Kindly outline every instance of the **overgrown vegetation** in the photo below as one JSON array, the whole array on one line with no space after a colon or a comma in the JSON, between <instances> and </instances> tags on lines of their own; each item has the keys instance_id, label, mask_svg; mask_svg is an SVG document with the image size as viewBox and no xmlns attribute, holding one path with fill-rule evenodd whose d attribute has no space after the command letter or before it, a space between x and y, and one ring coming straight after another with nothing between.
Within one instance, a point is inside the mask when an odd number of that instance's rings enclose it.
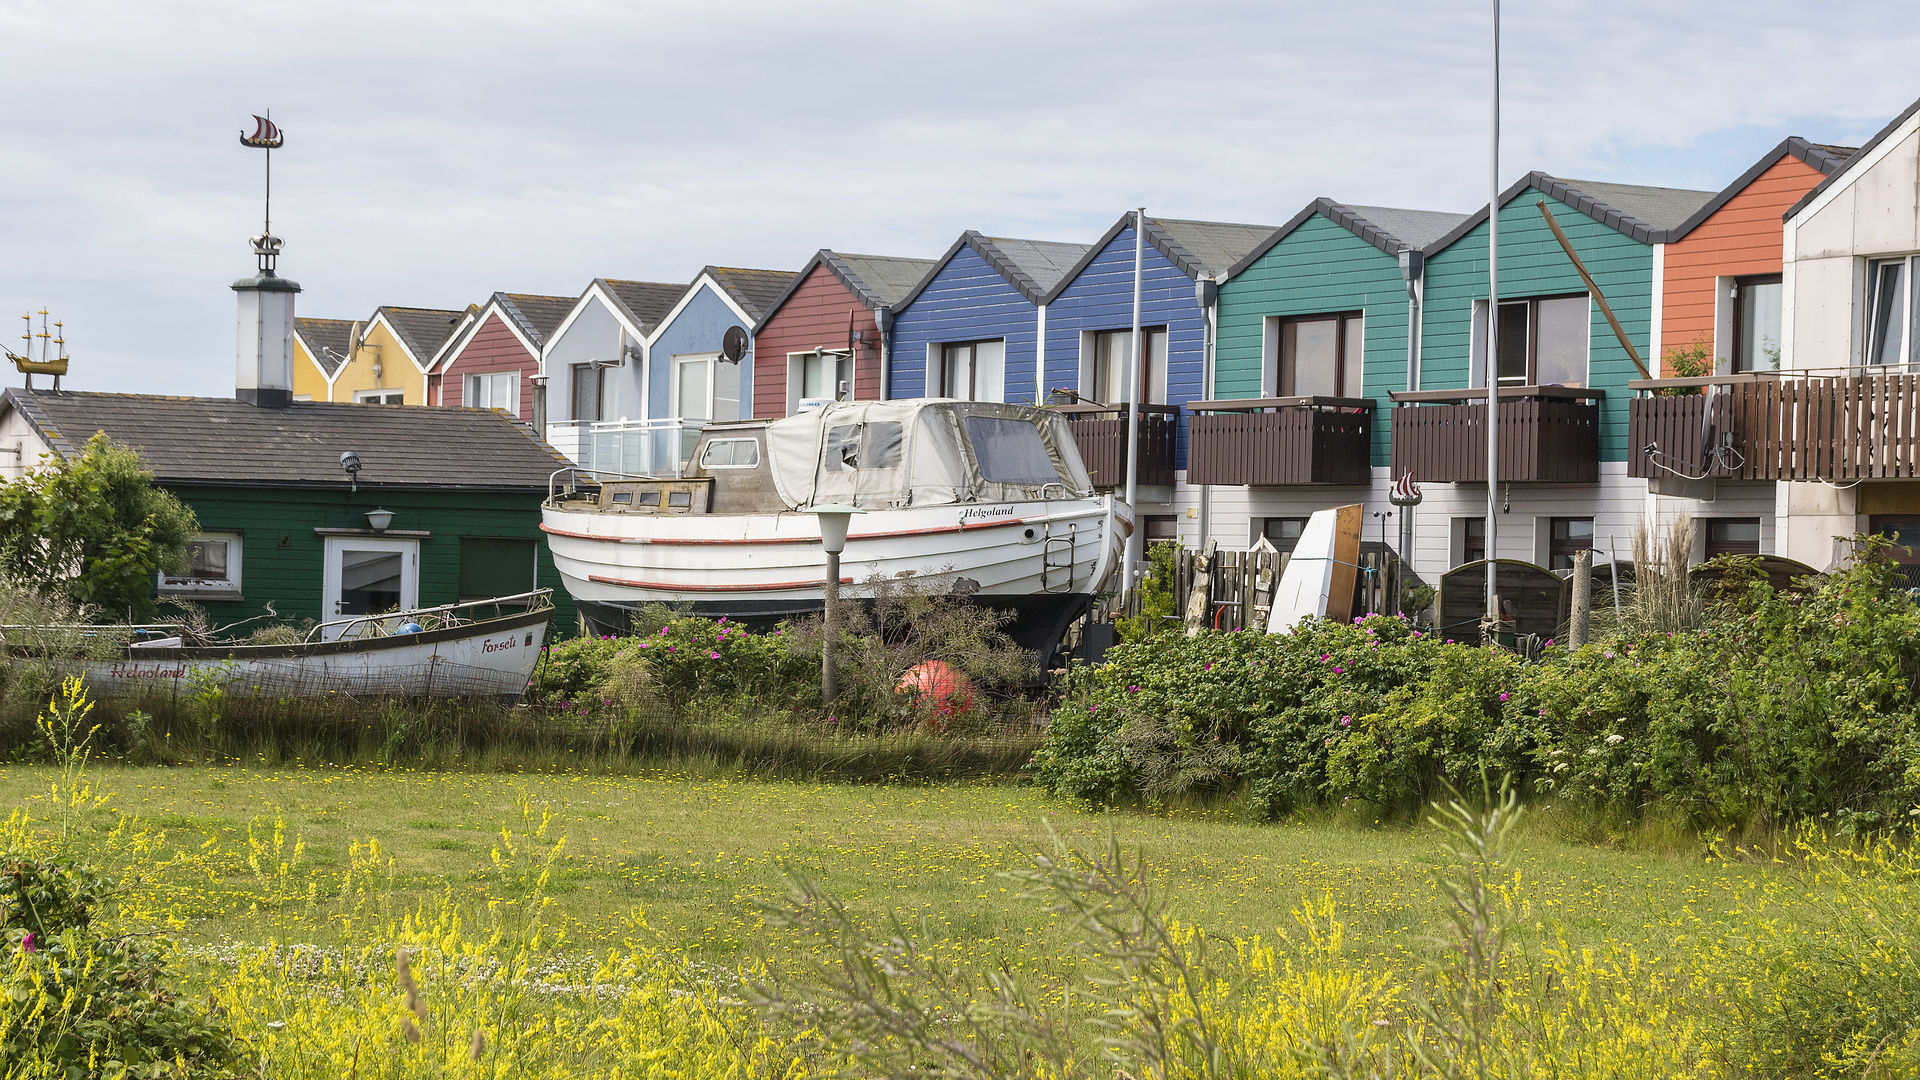
<instances>
[{"instance_id":1,"label":"overgrown vegetation","mask_svg":"<svg viewBox=\"0 0 1920 1080\"><path fill-rule=\"evenodd\" d=\"M1850 567L1792 589L1775 590L1747 559L1730 559L1712 596L1696 595L1677 571L1685 559L1650 560L1633 616L1610 638L1578 650L1551 648L1537 664L1509 652L1437 640L1403 619L1372 616L1343 626L1319 621L1288 635L1207 634L1115 649L1104 667L1077 676L1036 759L1039 778L1054 791L1108 802L1159 801L1194 792L1238 792L1264 816L1359 799L1387 813L1404 814L1481 773L1512 776L1526 793L1581 802L1620 819L1668 813L1699 829L1776 828L1795 821L1821 820L1852 832L1904 823L1920 801L1920 613L1911 594L1897 586L1884 540L1862 536Z\"/></svg>"}]
</instances>

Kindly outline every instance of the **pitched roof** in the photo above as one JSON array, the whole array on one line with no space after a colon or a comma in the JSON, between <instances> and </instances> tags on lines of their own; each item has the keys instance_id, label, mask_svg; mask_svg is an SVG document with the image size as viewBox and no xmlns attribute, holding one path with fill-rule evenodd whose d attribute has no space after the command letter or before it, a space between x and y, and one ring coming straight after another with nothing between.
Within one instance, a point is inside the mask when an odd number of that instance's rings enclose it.
<instances>
[{"instance_id":1,"label":"pitched roof","mask_svg":"<svg viewBox=\"0 0 1920 1080\"><path fill-rule=\"evenodd\" d=\"M494 293L493 299L518 325L537 349L560 324L576 303L577 298L529 294Z\"/></svg>"},{"instance_id":2,"label":"pitched roof","mask_svg":"<svg viewBox=\"0 0 1920 1080\"><path fill-rule=\"evenodd\" d=\"M999 274L1031 302L1037 304L1090 249L1090 245L983 236L977 231L967 230L899 301L897 306L903 308L913 303L960 251L970 247Z\"/></svg>"},{"instance_id":3,"label":"pitched roof","mask_svg":"<svg viewBox=\"0 0 1920 1080\"><path fill-rule=\"evenodd\" d=\"M771 306L797 279L798 273L787 271L708 266L702 272L710 276L756 324Z\"/></svg>"},{"instance_id":4,"label":"pitched roof","mask_svg":"<svg viewBox=\"0 0 1920 1080\"><path fill-rule=\"evenodd\" d=\"M1321 215L1387 254L1396 256L1403 250L1422 247L1460 224L1468 215L1454 213L1342 204L1322 196L1309 204L1285 224L1270 234L1228 269L1226 276L1230 278L1245 271L1274 247L1317 214Z\"/></svg>"},{"instance_id":5,"label":"pitched roof","mask_svg":"<svg viewBox=\"0 0 1920 1080\"><path fill-rule=\"evenodd\" d=\"M296 317L295 332L316 364L330 380L343 363L351 343L353 320L345 320Z\"/></svg>"},{"instance_id":6,"label":"pitched roof","mask_svg":"<svg viewBox=\"0 0 1920 1080\"><path fill-rule=\"evenodd\" d=\"M1231 268L1276 232L1276 226L1153 218L1145 218L1144 239L1184 273L1195 280L1224 278ZM1134 212L1129 211L1111 226L1059 280L1040 301L1048 304L1067 289L1078 276L1116 238L1133 224Z\"/></svg>"},{"instance_id":7,"label":"pitched roof","mask_svg":"<svg viewBox=\"0 0 1920 1080\"><path fill-rule=\"evenodd\" d=\"M1856 148L1811 143L1799 137L1789 137L1765 154L1744 173L1691 215L1685 222L1669 231L1664 241L1670 243L1679 240L1710 217L1729 201L1743 191L1761 175L1785 157L1792 156L1822 173L1823 177L1834 175L1855 152Z\"/></svg>"},{"instance_id":8,"label":"pitched roof","mask_svg":"<svg viewBox=\"0 0 1920 1080\"><path fill-rule=\"evenodd\" d=\"M650 335L658 324L672 309L689 286L683 283L649 282L602 278L597 280L625 308L625 312L643 335Z\"/></svg>"},{"instance_id":9,"label":"pitched roof","mask_svg":"<svg viewBox=\"0 0 1920 1080\"><path fill-rule=\"evenodd\" d=\"M77 454L96 431L139 451L161 483L348 487L339 459L342 451L354 451L364 463L358 486L546 491L549 475L569 462L503 412L471 408L296 402L285 408L262 408L235 399L29 390L7 389L0 410L16 408L62 458Z\"/></svg>"},{"instance_id":10,"label":"pitched roof","mask_svg":"<svg viewBox=\"0 0 1920 1080\"><path fill-rule=\"evenodd\" d=\"M763 322L781 308L817 267L824 266L868 309L893 308L919 284L938 264L937 260L838 253L829 249L820 249L795 276L782 292L768 304L759 321Z\"/></svg>"},{"instance_id":11,"label":"pitched roof","mask_svg":"<svg viewBox=\"0 0 1920 1080\"><path fill-rule=\"evenodd\" d=\"M1920 100L1916 100L1848 157L1844 162L1784 213L1783 220L1792 218L1838 180L1840 176L1857 164L1870 158L1875 150L1885 141L1903 128L1920 109Z\"/></svg>"},{"instance_id":12,"label":"pitched roof","mask_svg":"<svg viewBox=\"0 0 1920 1080\"><path fill-rule=\"evenodd\" d=\"M431 361L465 316L465 310L410 308L406 307L382 306L375 311L375 318L384 317L402 343L414 357L417 364L424 366Z\"/></svg>"},{"instance_id":13,"label":"pitched roof","mask_svg":"<svg viewBox=\"0 0 1920 1080\"><path fill-rule=\"evenodd\" d=\"M1529 173L1501 193L1498 204L1503 208L1530 186L1643 244L1665 243L1669 235L1718 194L1714 192L1563 179L1538 170ZM1483 206L1423 249L1429 256L1451 245L1488 219L1488 208Z\"/></svg>"}]
</instances>

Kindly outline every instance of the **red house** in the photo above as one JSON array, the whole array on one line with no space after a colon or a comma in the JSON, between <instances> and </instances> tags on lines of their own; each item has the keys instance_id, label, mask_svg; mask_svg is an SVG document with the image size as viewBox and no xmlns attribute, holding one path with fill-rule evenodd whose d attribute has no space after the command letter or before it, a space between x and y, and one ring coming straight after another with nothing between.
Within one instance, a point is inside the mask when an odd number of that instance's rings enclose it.
<instances>
[{"instance_id":1,"label":"red house","mask_svg":"<svg viewBox=\"0 0 1920 1080\"><path fill-rule=\"evenodd\" d=\"M793 414L803 399L840 397L843 383L847 399L880 400L887 396L888 339L893 306L938 265L935 260L847 254L821 249L761 319L753 338L753 415L768 418Z\"/></svg>"},{"instance_id":2,"label":"red house","mask_svg":"<svg viewBox=\"0 0 1920 1080\"><path fill-rule=\"evenodd\" d=\"M495 293L484 307L470 308L467 317L430 367L432 405L498 408L517 418L533 417L534 376L539 375L542 346L576 304L576 298L523 294Z\"/></svg>"}]
</instances>

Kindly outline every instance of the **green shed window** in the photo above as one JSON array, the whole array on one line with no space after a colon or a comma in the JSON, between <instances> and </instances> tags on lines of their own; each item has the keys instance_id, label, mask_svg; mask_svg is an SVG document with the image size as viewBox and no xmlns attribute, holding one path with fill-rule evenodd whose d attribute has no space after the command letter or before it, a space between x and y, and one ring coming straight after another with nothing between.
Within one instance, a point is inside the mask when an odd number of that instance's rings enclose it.
<instances>
[{"instance_id":1,"label":"green shed window","mask_svg":"<svg viewBox=\"0 0 1920 1080\"><path fill-rule=\"evenodd\" d=\"M522 538L460 537L460 598L462 602L518 594L533 590L536 586L537 540Z\"/></svg>"}]
</instances>

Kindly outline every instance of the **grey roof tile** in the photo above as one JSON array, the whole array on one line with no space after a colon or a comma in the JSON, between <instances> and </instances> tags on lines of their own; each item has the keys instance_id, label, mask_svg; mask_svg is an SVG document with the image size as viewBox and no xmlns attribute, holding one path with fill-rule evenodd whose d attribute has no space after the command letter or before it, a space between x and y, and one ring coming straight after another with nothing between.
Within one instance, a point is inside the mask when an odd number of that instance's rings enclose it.
<instances>
[{"instance_id":1,"label":"grey roof tile","mask_svg":"<svg viewBox=\"0 0 1920 1080\"><path fill-rule=\"evenodd\" d=\"M827 252L829 256L838 260L841 269L855 279L856 292L863 291L881 306L893 306L909 293L936 264L936 260Z\"/></svg>"},{"instance_id":2,"label":"grey roof tile","mask_svg":"<svg viewBox=\"0 0 1920 1080\"><path fill-rule=\"evenodd\" d=\"M283 409L262 408L234 399L8 389L3 400L23 413L62 456L76 453L96 431L139 451L159 481L175 483L348 486L339 462L341 452L353 450L364 463L358 486L546 490L549 476L568 461L503 412L471 408L296 402Z\"/></svg>"},{"instance_id":3,"label":"grey roof tile","mask_svg":"<svg viewBox=\"0 0 1920 1080\"><path fill-rule=\"evenodd\" d=\"M330 379L344 362L350 343L353 321L345 320L297 317L295 321L297 334L316 363Z\"/></svg>"},{"instance_id":4,"label":"grey roof tile","mask_svg":"<svg viewBox=\"0 0 1920 1080\"><path fill-rule=\"evenodd\" d=\"M1715 196L1717 192L1679 189L1557 178L1567 185L1650 226L1653 230L1664 231L1678 227Z\"/></svg>"},{"instance_id":5,"label":"grey roof tile","mask_svg":"<svg viewBox=\"0 0 1920 1080\"><path fill-rule=\"evenodd\" d=\"M1223 273L1276 231L1276 226L1148 218L1149 225L1157 227L1173 239L1199 262L1201 273L1215 275Z\"/></svg>"},{"instance_id":6,"label":"grey roof tile","mask_svg":"<svg viewBox=\"0 0 1920 1080\"><path fill-rule=\"evenodd\" d=\"M756 323L764 316L771 304L781 297L798 277L797 273L788 271L709 266L702 271L713 278L749 316Z\"/></svg>"},{"instance_id":7,"label":"grey roof tile","mask_svg":"<svg viewBox=\"0 0 1920 1080\"><path fill-rule=\"evenodd\" d=\"M410 308L406 307L383 306L376 311L376 317L384 315L405 347L412 353L417 363L424 365L431 361L465 316L464 310Z\"/></svg>"},{"instance_id":8,"label":"grey roof tile","mask_svg":"<svg viewBox=\"0 0 1920 1080\"><path fill-rule=\"evenodd\" d=\"M1041 295L1050 291L1078 262L1090 249L1091 245L1075 243L1042 241L987 236L988 241L1031 278Z\"/></svg>"},{"instance_id":9,"label":"grey roof tile","mask_svg":"<svg viewBox=\"0 0 1920 1080\"><path fill-rule=\"evenodd\" d=\"M600 279L625 308L643 334L651 334L656 326L671 310L688 288L687 284L609 279Z\"/></svg>"},{"instance_id":10,"label":"grey roof tile","mask_svg":"<svg viewBox=\"0 0 1920 1080\"><path fill-rule=\"evenodd\" d=\"M1356 215L1374 224L1406 246L1422 247L1444 235L1467 218L1468 214L1385 207L1342 204Z\"/></svg>"},{"instance_id":11,"label":"grey roof tile","mask_svg":"<svg viewBox=\"0 0 1920 1080\"><path fill-rule=\"evenodd\" d=\"M494 299L503 302L503 307L507 308L537 348L542 345L573 308L578 298L529 294L496 293Z\"/></svg>"}]
</instances>

